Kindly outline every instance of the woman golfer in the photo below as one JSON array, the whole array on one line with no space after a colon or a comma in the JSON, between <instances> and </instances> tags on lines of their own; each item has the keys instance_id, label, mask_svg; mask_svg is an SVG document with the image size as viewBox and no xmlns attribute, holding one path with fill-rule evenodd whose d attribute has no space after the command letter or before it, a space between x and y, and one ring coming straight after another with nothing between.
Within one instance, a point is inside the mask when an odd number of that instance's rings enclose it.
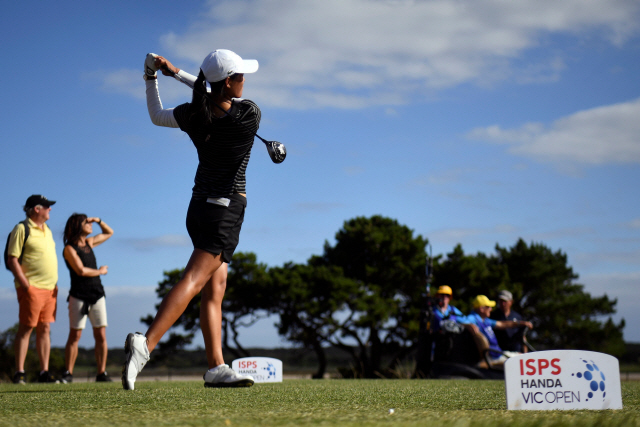
<instances>
[{"instance_id":1,"label":"woman golfer","mask_svg":"<svg viewBox=\"0 0 640 427\"><path fill-rule=\"evenodd\" d=\"M256 60L244 60L230 50L216 50L208 55L203 61L197 78L175 67L160 55L145 64L146 95L149 114L153 123L159 126L178 128L187 133L197 149L199 161L186 220L187 227L194 249L181 279L164 298L153 321L145 335L130 332L125 341L126 360L123 370L122 381L124 389L133 390L137 376L149 359L151 353L166 332L183 313L191 299L201 292L200 323L205 343L209 369L204 375L205 387L242 387L253 386L253 377L240 375L224 363L221 344L222 302L225 293L227 268L238 242L246 205L245 173L254 139L261 117L259 107L251 101L242 99L244 74L257 72L258 64ZM156 69L161 69L164 75L177 77L193 86L192 102L180 105L174 109L163 109L158 92Z\"/></svg>"},{"instance_id":2,"label":"woman golfer","mask_svg":"<svg viewBox=\"0 0 640 427\"><path fill-rule=\"evenodd\" d=\"M62 377L63 383L69 383L73 381L73 371L78 353L78 344L88 316L91 323L95 340L95 355L97 366L96 382L112 382L106 371L107 354L108 350L106 337L107 315L104 289L101 283L100 275L106 275L108 271L108 266L102 266L98 268L93 249L107 240L113 235L113 230L99 218L75 213L68 218L64 231L64 244L63 255L66 265L69 270L71 283L68 301L70 330L65 349L65 364L66 370ZM88 237L93 231L93 223L99 224L102 233Z\"/></svg>"}]
</instances>

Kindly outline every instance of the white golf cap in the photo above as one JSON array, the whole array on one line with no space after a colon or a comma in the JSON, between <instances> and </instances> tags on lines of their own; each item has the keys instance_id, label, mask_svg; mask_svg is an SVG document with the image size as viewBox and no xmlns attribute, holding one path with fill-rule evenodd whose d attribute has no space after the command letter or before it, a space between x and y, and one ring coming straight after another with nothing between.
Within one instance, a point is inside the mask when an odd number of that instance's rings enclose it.
<instances>
[{"instance_id":1,"label":"white golf cap","mask_svg":"<svg viewBox=\"0 0 640 427\"><path fill-rule=\"evenodd\" d=\"M200 68L203 72L207 81L211 83L217 82L225 79L233 74L244 74L253 73L258 70L259 65L257 60L244 60L237 54L229 50L220 49L210 53L204 60Z\"/></svg>"}]
</instances>

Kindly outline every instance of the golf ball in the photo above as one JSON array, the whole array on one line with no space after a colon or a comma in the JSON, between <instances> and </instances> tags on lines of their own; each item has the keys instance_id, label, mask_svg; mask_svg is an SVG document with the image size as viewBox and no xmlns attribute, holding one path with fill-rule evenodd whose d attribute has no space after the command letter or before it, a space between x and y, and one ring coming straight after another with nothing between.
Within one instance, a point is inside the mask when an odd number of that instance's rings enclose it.
<instances>
[{"instance_id":1,"label":"golf ball","mask_svg":"<svg viewBox=\"0 0 640 427\"><path fill-rule=\"evenodd\" d=\"M395 410L392 408L390 408L388 412L389 416L390 415L394 414Z\"/></svg>"}]
</instances>

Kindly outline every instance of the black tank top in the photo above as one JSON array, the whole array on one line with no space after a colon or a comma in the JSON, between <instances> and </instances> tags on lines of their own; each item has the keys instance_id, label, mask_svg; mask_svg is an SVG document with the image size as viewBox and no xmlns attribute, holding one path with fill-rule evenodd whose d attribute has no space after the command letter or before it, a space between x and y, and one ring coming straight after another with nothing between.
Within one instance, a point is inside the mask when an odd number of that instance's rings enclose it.
<instances>
[{"instance_id":1,"label":"black tank top","mask_svg":"<svg viewBox=\"0 0 640 427\"><path fill-rule=\"evenodd\" d=\"M90 277L78 276L65 258L65 263L70 273L71 285L69 295L81 300L89 304L95 304L101 297L105 296L104 289L101 283L100 276ZM92 249L88 244L82 247L70 245L77 253L84 267L97 269L96 259Z\"/></svg>"}]
</instances>

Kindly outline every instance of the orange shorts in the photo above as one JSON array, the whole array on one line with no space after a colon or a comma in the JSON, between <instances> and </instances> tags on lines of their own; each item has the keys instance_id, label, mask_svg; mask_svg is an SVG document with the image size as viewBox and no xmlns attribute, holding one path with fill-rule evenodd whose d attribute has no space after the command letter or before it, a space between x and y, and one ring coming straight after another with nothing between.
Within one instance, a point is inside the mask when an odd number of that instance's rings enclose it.
<instances>
[{"instance_id":1,"label":"orange shorts","mask_svg":"<svg viewBox=\"0 0 640 427\"><path fill-rule=\"evenodd\" d=\"M31 285L26 291L23 287L16 288L19 305L19 320L20 324L31 327L35 327L40 323L50 323L55 322L57 305L57 298L58 288L57 286L52 290L41 289Z\"/></svg>"}]
</instances>

